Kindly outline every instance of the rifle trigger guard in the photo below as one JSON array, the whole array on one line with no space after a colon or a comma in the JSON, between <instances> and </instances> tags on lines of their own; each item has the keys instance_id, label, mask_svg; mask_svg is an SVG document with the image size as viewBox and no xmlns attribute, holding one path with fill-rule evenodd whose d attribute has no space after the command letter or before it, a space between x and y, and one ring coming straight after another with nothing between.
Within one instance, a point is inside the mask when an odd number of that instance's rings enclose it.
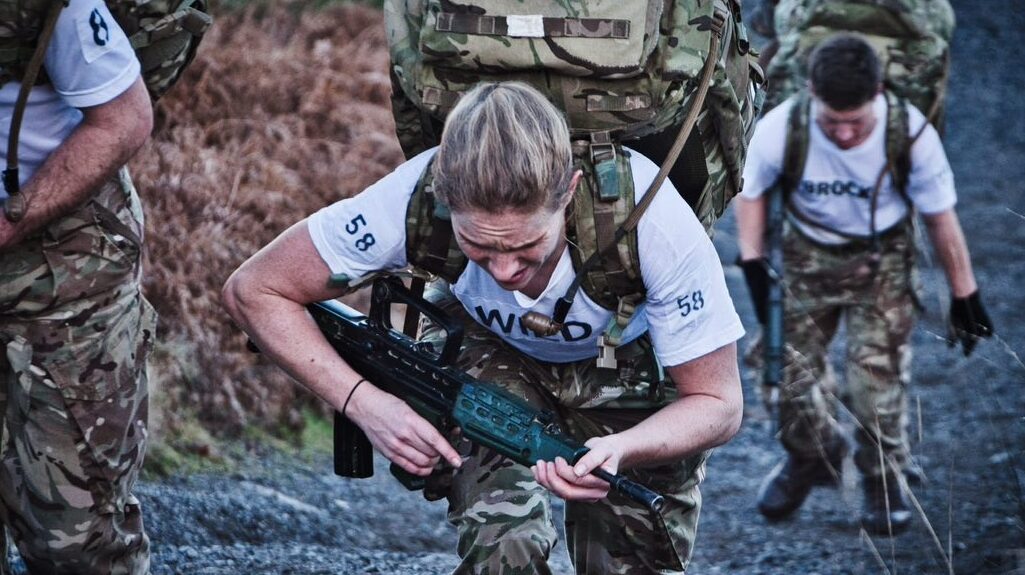
<instances>
[{"instance_id":1,"label":"rifle trigger guard","mask_svg":"<svg viewBox=\"0 0 1025 575\"><path fill-rule=\"evenodd\" d=\"M458 358L463 337L463 326L457 321L452 319L435 305L415 296L397 277L390 277L375 279L372 290L370 310L368 316L370 321L390 331L395 331L391 321L391 302L399 303L415 309L445 331L446 335L443 349L433 360L438 366L453 365Z\"/></svg>"}]
</instances>

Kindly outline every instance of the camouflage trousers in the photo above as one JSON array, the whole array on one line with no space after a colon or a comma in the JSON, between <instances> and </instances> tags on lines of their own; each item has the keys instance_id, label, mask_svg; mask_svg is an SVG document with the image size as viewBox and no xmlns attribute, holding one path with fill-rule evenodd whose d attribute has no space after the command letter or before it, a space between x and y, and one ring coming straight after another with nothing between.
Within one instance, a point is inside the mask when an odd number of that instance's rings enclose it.
<instances>
[{"instance_id":1,"label":"camouflage trousers","mask_svg":"<svg viewBox=\"0 0 1025 575\"><path fill-rule=\"evenodd\" d=\"M783 236L787 292L785 321L786 363L780 394L780 432L783 445L789 452L809 459L824 454L824 446L841 434L837 421L837 384L827 353L842 318L846 325L846 381L850 411L856 420L857 449L854 463L868 477L880 476L891 464L902 470L908 460L906 387L910 379L910 334L913 326L914 304L913 283L914 266L909 234L902 228L884 236L877 266L870 248L832 248L815 245L792 228Z\"/></svg>"},{"instance_id":2,"label":"camouflage trousers","mask_svg":"<svg viewBox=\"0 0 1025 575\"><path fill-rule=\"evenodd\" d=\"M32 574L112 574L143 575L149 572L149 541L144 532L139 502L131 493L146 450L148 397L145 362L153 342L156 316L139 289L142 208L125 170L101 188L90 203L15 246L4 249L0 263L0 339L6 350L0 357L0 413L5 426L0 473L0 519ZM0 573L10 573L4 559Z\"/></svg>"},{"instance_id":3,"label":"camouflage trousers","mask_svg":"<svg viewBox=\"0 0 1025 575\"><path fill-rule=\"evenodd\" d=\"M439 302L448 314L461 319L466 330L459 366L475 377L500 385L538 407L552 411L565 432L582 442L591 437L611 434L633 426L676 397L674 387L660 382L660 371L646 339L619 350L620 369L598 369L593 359L569 364L550 364L534 360L511 347L471 319L458 302L446 298ZM549 493L535 481L529 468L515 463L487 449L454 440L464 460L458 472L443 466L430 479L424 496L431 500L448 496L448 519L459 531L458 553L461 561L454 574L529 575L552 573L546 562L558 540ZM616 574L683 573L691 558L701 504L699 486L705 475L706 452L674 464L628 470L624 474L666 495L666 506L659 515L615 493L598 503L566 502L565 521L568 550L578 574ZM423 333L428 340L439 335L429 326Z\"/></svg>"}]
</instances>

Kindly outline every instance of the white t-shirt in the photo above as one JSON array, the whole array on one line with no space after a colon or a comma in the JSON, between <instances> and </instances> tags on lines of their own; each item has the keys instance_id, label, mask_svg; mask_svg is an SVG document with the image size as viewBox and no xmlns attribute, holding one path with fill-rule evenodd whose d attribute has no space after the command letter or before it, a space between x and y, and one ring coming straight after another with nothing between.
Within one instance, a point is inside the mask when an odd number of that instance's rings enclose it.
<instances>
[{"instance_id":1,"label":"white t-shirt","mask_svg":"<svg viewBox=\"0 0 1025 575\"><path fill-rule=\"evenodd\" d=\"M877 119L876 126L866 140L852 149L843 150L830 141L814 119L819 103L812 101L808 155L799 188L790 198L795 209L819 224L842 232L862 236L870 235L871 195L877 178L886 161L885 141L887 106L885 97L879 94L874 101L873 110ZM912 165L907 192L916 209L926 215L939 213L954 207L956 199L953 175L938 134L932 126L928 126L912 147L911 160ZM774 185L782 172L790 111L796 100L792 97L768 113L757 124L750 147L744 171L745 186L741 196L750 199L757 198ZM887 176L878 198L876 212L876 232L886 230L903 219L907 212L907 204L893 185L891 176ZM791 219L809 238L824 244L842 244L848 241L843 237ZM909 133L914 136L926 121L924 114L909 104Z\"/></svg>"},{"instance_id":2,"label":"white t-shirt","mask_svg":"<svg viewBox=\"0 0 1025 575\"><path fill-rule=\"evenodd\" d=\"M728 293L720 261L709 238L687 204L668 181L638 224L638 246L647 299L623 334L626 343L649 331L658 357L662 365L673 366L693 360L739 339L745 333ZM308 224L313 244L332 272L356 278L378 270L397 270L406 266L406 208L420 176L436 150L429 150L398 167L395 171L357 195L324 208L310 217ZM542 339L523 327L518 318L531 309L550 315L556 300L563 295L575 276L567 247L543 294L536 299L502 289L484 269L470 262L451 290L472 317L522 352L540 360L563 363L597 356L597 341L614 314L591 301L581 289L577 294L561 334ZM639 153L631 151L631 163L638 200L657 173L658 167Z\"/></svg>"},{"instance_id":3,"label":"white t-shirt","mask_svg":"<svg viewBox=\"0 0 1025 575\"><path fill-rule=\"evenodd\" d=\"M140 65L128 40L102 0L71 0L69 5L62 10L44 59L44 67L52 83L32 88L19 136L19 177L22 184L29 180L38 168L81 122L83 113L78 109L107 103L123 93L140 75ZM0 87L0 155L5 155L13 110L21 82L12 79ZM0 199L7 195L0 185Z\"/></svg>"}]
</instances>

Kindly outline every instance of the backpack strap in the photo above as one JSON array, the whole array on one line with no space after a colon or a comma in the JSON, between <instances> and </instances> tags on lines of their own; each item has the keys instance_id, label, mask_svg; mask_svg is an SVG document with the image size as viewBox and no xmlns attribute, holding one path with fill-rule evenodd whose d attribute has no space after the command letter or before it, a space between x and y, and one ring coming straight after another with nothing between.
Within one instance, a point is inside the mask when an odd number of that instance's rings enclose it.
<instances>
[{"instance_id":1,"label":"backpack strap","mask_svg":"<svg viewBox=\"0 0 1025 575\"><path fill-rule=\"evenodd\" d=\"M408 203L406 217L406 252L408 265L442 278L450 283L454 283L467 265L468 259L456 243L452 229L450 213L447 206L437 200L433 192L433 157L425 168ZM403 332L414 339L418 330L419 312L414 307L408 306L405 314ZM422 297L427 281L417 274L411 279L411 291L415 297Z\"/></svg>"},{"instance_id":2,"label":"backpack strap","mask_svg":"<svg viewBox=\"0 0 1025 575\"><path fill-rule=\"evenodd\" d=\"M408 264L437 276L451 283L455 282L466 267L468 260L456 243L452 229L450 213L446 205L438 201L433 192L432 158L423 172L409 201L406 218L406 251Z\"/></svg>"},{"instance_id":3,"label":"backpack strap","mask_svg":"<svg viewBox=\"0 0 1025 575\"><path fill-rule=\"evenodd\" d=\"M907 190L911 169L911 155L910 150L911 142L909 134L909 116L907 100L888 90L884 92L887 105L886 143L886 154L888 166L892 166L892 175L895 188L907 202L911 202L907 195Z\"/></svg>"},{"instance_id":4,"label":"backpack strap","mask_svg":"<svg viewBox=\"0 0 1025 575\"><path fill-rule=\"evenodd\" d=\"M783 159L782 171L780 178L783 192L787 198L796 191L801 181L806 163L809 148L811 113L811 96L807 90L803 90L795 96L796 99L789 113Z\"/></svg>"},{"instance_id":5,"label":"backpack strap","mask_svg":"<svg viewBox=\"0 0 1025 575\"><path fill-rule=\"evenodd\" d=\"M909 118L907 101L886 90L884 94L887 105L885 151L887 163L880 172L873 189L870 204L870 235L866 236L846 233L821 224L813 220L795 208L791 202L787 201L787 212L793 217L805 224L851 240L869 240L874 243L877 238L875 220L878 197L887 174L892 174L894 187L911 209L912 203L906 192L911 170L911 159L910 148L914 141L909 135ZM796 100L790 111L783 161L783 168L780 178L780 188L788 201L800 184L806 163L810 139L811 111L811 96L808 90L803 90L795 96Z\"/></svg>"},{"instance_id":6,"label":"backpack strap","mask_svg":"<svg viewBox=\"0 0 1025 575\"><path fill-rule=\"evenodd\" d=\"M629 322L635 308L643 299L646 292L641 275L636 230L617 239L617 231L625 222L635 206L635 193L629 155L619 144L612 144L612 160L592 157L590 142L578 141L574 143L574 168L582 170L583 175L574 194L572 207L567 216L567 237L574 269L581 270L588 259L594 254L600 254L600 264L585 271L581 286L590 299L602 307L620 314L610 336L615 338ZM608 187L613 180L617 187L614 194Z\"/></svg>"}]
</instances>

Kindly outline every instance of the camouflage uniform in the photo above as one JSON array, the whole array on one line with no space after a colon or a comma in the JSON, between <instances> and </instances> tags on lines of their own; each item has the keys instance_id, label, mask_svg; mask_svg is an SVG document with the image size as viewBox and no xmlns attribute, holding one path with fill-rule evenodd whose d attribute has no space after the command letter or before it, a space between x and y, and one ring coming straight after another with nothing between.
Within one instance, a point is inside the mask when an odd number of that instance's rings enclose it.
<instances>
[{"instance_id":1,"label":"camouflage uniform","mask_svg":"<svg viewBox=\"0 0 1025 575\"><path fill-rule=\"evenodd\" d=\"M430 294L449 314L461 319L466 331L459 367L475 377L490 381L557 415L564 430L581 442L591 437L612 434L634 425L677 397L674 386L660 383L660 370L646 338L618 349L619 370L598 369L593 359L563 365L537 361L517 351L474 321L454 298L438 293ZM443 467L432 476L424 495L429 499L449 498L448 519L459 531L458 553L462 561L454 573L502 575L551 573L546 561L557 540L549 492L535 481L530 469L464 440L456 444L465 461L458 471ZM638 504L614 493L598 503L566 502L566 525L569 552L578 573L628 574L684 572L691 558L701 504L699 485L704 477L707 451L677 463L625 471L625 475L666 495L666 506L657 517ZM425 328L425 339L440 337L435 328Z\"/></svg>"},{"instance_id":2,"label":"camouflage uniform","mask_svg":"<svg viewBox=\"0 0 1025 575\"><path fill-rule=\"evenodd\" d=\"M787 363L780 392L780 435L786 450L801 458L819 458L832 438L842 436L836 420L836 386L827 350L842 317L846 323L846 383L850 395L849 408L858 422L856 464L865 477L879 477L883 473L880 452L902 470L909 456L906 429L906 387L910 380L910 339L914 308L914 266L910 235L902 223L898 228L885 234L876 268L871 248L861 241L841 246L822 246L812 242L789 225L784 236L785 276L788 284L785 326Z\"/></svg>"},{"instance_id":3,"label":"camouflage uniform","mask_svg":"<svg viewBox=\"0 0 1025 575\"><path fill-rule=\"evenodd\" d=\"M6 440L0 470L0 516L32 573L146 574L149 566L149 541L144 532L139 503L131 493L146 447L148 398L145 362L153 341L156 317L140 290L142 207L125 169L93 195L92 201L72 214L54 221L33 236L5 250L0 261L0 336L6 352L0 358L0 413L5 423ZM0 573L10 572L3 564Z\"/></svg>"}]
</instances>

